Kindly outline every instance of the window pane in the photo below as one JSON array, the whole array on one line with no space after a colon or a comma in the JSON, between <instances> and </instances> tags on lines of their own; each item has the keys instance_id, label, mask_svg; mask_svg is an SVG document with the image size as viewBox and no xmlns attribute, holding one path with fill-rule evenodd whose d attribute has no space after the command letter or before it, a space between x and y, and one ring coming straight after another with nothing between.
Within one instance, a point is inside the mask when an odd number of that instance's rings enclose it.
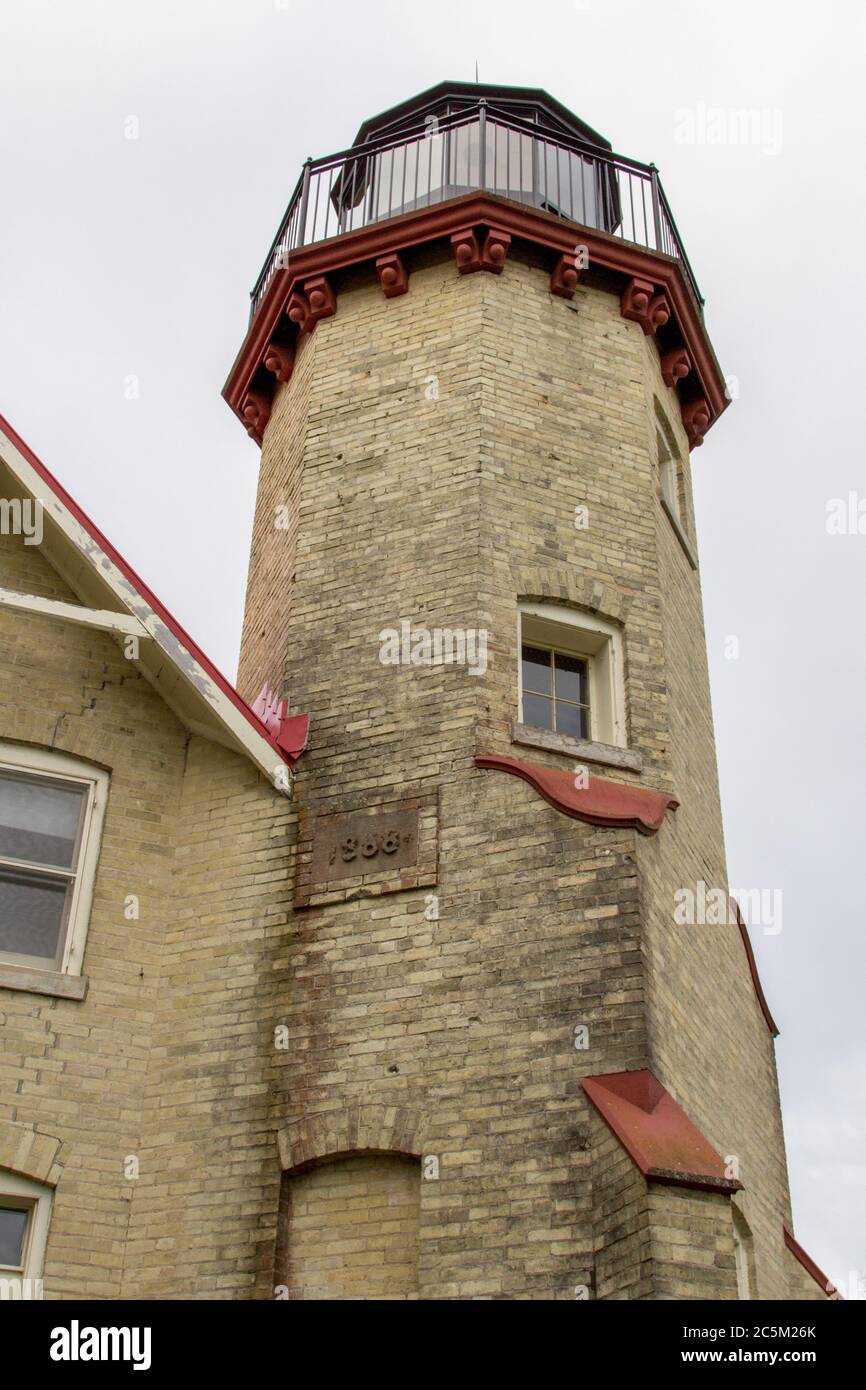
<instances>
[{"instance_id":1,"label":"window pane","mask_svg":"<svg viewBox=\"0 0 866 1390\"><path fill-rule=\"evenodd\" d=\"M64 879L14 869L0 869L0 952L4 952L44 958L47 963L56 959L67 896L72 886Z\"/></svg>"},{"instance_id":2,"label":"window pane","mask_svg":"<svg viewBox=\"0 0 866 1390\"><path fill-rule=\"evenodd\" d=\"M555 691L557 699L563 699L582 704L588 704L587 675L587 664L585 660L558 653L554 657L556 681Z\"/></svg>"},{"instance_id":3,"label":"window pane","mask_svg":"<svg viewBox=\"0 0 866 1390\"><path fill-rule=\"evenodd\" d=\"M5 775L0 778L0 857L73 868L79 827L86 788L79 785L66 786L30 778Z\"/></svg>"},{"instance_id":4,"label":"window pane","mask_svg":"<svg viewBox=\"0 0 866 1390\"><path fill-rule=\"evenodd\" d=\"M565 735L582 738L589 738L588 710L576 705L569 705L556 701L556 732Z\"/></svg>"},{"instance_id":5,"label":"window pane","mask_svg":"<svg viewBox=\"0 0 866 1390\"><path fill-rule=\"evenodd\" d=\"M532 647L525 644L522 647L522 681L523 689L537 693L546 694L551 694L551 654L549 650Z\"/></svg>"},{"instance_id":6,"label":"window pane","mask_svg":"<svg viewBox=\"0 0 866 1390\"><path fill-rule=\"evenodd\" d=\"M0 1206L0 1266L19 1268L23 1265L24 1240L29 1216L29 1209L8 1208Z\"/></svg>"},{"instance_id":7,"label":"window pane","mask_svg":"<svg viewBox=\"0 0 866 1390\"><path fill-rule=\"evenodd\" d=\"M526 725L553 731L552 710L552 700L539 696L524 693L523 700L523 721Z\"/></svg>"}]
</instances>

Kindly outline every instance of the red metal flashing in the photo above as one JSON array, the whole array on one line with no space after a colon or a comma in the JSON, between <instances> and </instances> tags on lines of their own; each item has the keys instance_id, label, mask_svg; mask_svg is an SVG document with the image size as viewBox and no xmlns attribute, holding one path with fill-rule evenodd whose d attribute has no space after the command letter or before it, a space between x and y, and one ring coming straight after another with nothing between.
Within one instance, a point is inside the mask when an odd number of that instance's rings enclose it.
<instances>
[{"instance_id":1,"label":"red metal flashing","mask_svg":"<svg viewBox=\"0 0 866 1390\"><path fill-rule=\"evenodd\" d=\"M743 1186L727 1175L725 1162L651 1071L644 1069L583 1078L582 1086L591 1102L647 1180L731 1195Z\"/></svg>"},{"instance_id":2,"label":"red metal flashing","mask_svg":"<svg viewBox=\"0 0 866 1390\"><path fill-rule=\"evenodd\" d=\"M141 598L172 633L223 694L241 713L258 735L270 743L278 757L291 766L298 760L305 746L307 715L285 722L293 726L285 743L280 741L253 712L230 682L221 673L126 561L4 417L0 413L0 427L64 507L87 532L93 541L135 589Z\"/></svg>"},{"instance_id":3,"label":"red metal flashing","mask_svg":"<svg viewBox=\"0 0 866 1390\"><path fill-rule=\"evenodd\" d=\"M784 1241L786 1246L806 1271L820 1286L827 1297L836 1300L844 1300L842 1295L837 1288L826 1276L797 1241L791 1231L783 1225Z\"/></svg>"},{"instance_id":4,"label":"red metal flashing","mask_svg":"<svg viewBox=\"0 0 866 1390\"><path fill-rule=\"evenodd\" d=\"M741 937L746 953L752 980L759 1004L771 1035L775 1038L779 1035L779 1031L770 1012L762 987L747 927L740 910L739 905L735 899L729 896L729 902L734 910Z\"/></svg>"},{"instance_id":5,"label":"red metal flashing","mask_svg":"<svg viewBox=\"0 0 866 1390\"><path fill-rule=\"evenodd\" d=\"M494 755L476 755L474 762L480 768L498 770L513 774L528 782L554 809L587 823L604 826L633 827L647 836L657 832L668 810L675 810L679 804L674 797L659 792L589 776L587 787L577 787L574 773Z\"/></svg>"},{"instance_id":6,"label":"red metal flashing","mask_svg":"<svg viewBox=\"0 0 866 1390\"><path fill-rule=\"evenodd\" d=\"M518 238L549 249L558 257L574 255L577 235L586 249L589 264L650 285L658 322L662 311L672 312L693 368L688 381L689 395L700 399L708 415L692 422L706 430L729 404L722 375L704 326L701 312L677 259L621 240L609 234L574 224L545 211L487 193L473 192L437 205L410 212L301 248L291 254L288 267L277 271L271 280L223 389L224 398L247 427L242 410L272 338L283 331L284 317L292 295L298 295L312 279L432 241L458 237L458 244L464 247L461 271L480 268L481 252L477 245L477 263L473 265L477 226L492 229L501 237ZM692 429L695 445L704 437L701 429Z\"/></svg>"}]
</instances>

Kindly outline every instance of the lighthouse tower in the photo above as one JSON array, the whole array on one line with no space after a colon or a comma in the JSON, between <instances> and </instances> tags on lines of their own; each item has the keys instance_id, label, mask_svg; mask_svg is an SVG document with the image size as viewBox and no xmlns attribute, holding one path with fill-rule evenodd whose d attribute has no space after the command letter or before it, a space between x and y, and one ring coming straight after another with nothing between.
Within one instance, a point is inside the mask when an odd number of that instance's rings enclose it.
<instances>
[{"instance_id":1,"label":"lighthouse tower","mask_svg":"<svg viewBox=\"0 0 866 1390\"><path fill-rule=\"evenodd\" d=\"M692 495L691 456L728 403L693 271L656 169L615 154L602 136L541 90L444 83L364 123L348 151L306 163L253 293L249 328L223 394L262 452L238 686L245 699L310 714L310 743L295 772L292 877L285 887L289 984L273 1022L288 1041L273 1051L272 1108L283 1175L273 1281L292 1298L822 1298L794 1254L771 1019L739 912L728 901Z\"/></svg>"}]
</instances>

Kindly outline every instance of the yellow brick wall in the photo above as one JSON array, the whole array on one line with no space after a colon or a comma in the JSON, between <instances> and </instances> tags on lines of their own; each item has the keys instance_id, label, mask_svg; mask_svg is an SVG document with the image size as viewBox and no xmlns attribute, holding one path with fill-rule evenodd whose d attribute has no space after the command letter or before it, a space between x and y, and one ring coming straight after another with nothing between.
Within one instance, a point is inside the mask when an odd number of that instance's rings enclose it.
<instances>
[{"instance_id":1,"label":"yellow brick wall","mask_svg":"<svg viewBox=\"0 0 866 1390\"><path fill-rule=\"evenodd\" d=\"M652 1236L653 1298L666 1300L737 1300L738 1295L730 1198L720 1194L649 1182L648 1189L649 1224Z\"/></svg>"},{"instance_id":2,"label":"yellow brick wall","mask_svg":"<svg viewBox=\"0 0 866 1390\"><path fill-rule=\"evenodd\" d=\"M418 1163L391 1155L358 1155L293 1175L289 1180L288 1209L288 1296L307 1300L338 1299L393 1300L417 1298L420 1177Z\"/></svg>"},{"instance_id":3,"label":"yellow brick wall","mask_svg":"<svg viewBox=\"0 0 866 1390\"><path fill-rule=\"evenodd\" d=\"M756 1256L757 1295L764 1298L785 1298L786 1288L782 1227L791 1217L773 1041L757 999L738 926L677 925L673 919L677 888L695 889L698 881L727 890L728 884L716 765L699 573L692 569L660 505L655 514L664 653L664 682L670 734L668 752L671 781L681 805L659 836L638 845L646 915L644 932L651 1067L719 1151L738 1160L738 1175L746 1187ZM662 383L657 353L646 344L645 369L648 414L655 400L662 402L688 468L687 442L670 391Z\"/></svg>"},{"instance_id":4,"label":"yellow brick wall","mask_svg":"<svg viewBox=\"0 0 866 1390\"><path fill-rule=\"evenodd\" d=\"M177 846L172 874L173 910L167 918L146 1085L140 1182L135 1187L124 1296L272 1298L274 1247L280 1178L275 1136L281 1113L274 1103L275 1027L280 1023L280 1001L292 989L286 947L294 814L291 803L274 792L244 759L196 738L190 744L175 828Z\"/></svg>"},{"instance_id":5,"label":"yellow brick wall","mask_svg":"<svg viewBox=\"0 0 866 1390\"><path fill-rule=\"evenodd\" d=\"M272 1296L273 1248L279 1181L269 1068L273 1066L273 991L287 982L284 954L291 804L264 781L244 758L190 735L106 633L0 609L0 737L56 749L110 769L110 788L84 965L90 988L84 1001L56 999L0 988L0 1118L62 1140L44 1274L45 1298L115 1298L143 1293L172 1297ZM36 548L4 536L0 548L0 585L74 601ZM126 921L123 906L129 893L139 897L139 921ZM127 1180L123 1164L131 1156L141 1165L138 1180Z\"/></svg>"},{"instance_id":6,"label":"yellow brick wall","mask_svg":"<svg viewBox=\"0 0 866 1390\"><path fill-rule=\"evenodd\" d=\"M440 796L439 920L427 921L420 891L334 903L297 912L289 930L295 989L285 1003L298 1050L280 1058L279 1082L288 1119L324 1114L360 1102L414 1106L424 1114L430 1151L443 1156L441 1179L421 1190L420 1296L570 1297L597 1274L597 1221L581 1075L649 1065L724 1154L742 1155L756 1192L755 1240L762 1292L771 1297L782 1276L781 1218L788 1201L772 1052L736 928L720 939L672 931L673 889L698 877L725 877L699 587L658 500L654 395L665 402L684 445L671 394L661 383L653 343L620 315L617 288L590 274L571 303L549 295L549 269L537 253L513 246L503 275L457 276L451 257L429 250L415 256L408 295L386 302L368 270L351 273L340 286L338 312L302 344L294 379L278 390L262 456L262 517L269 514L273 476L292 481L292 605L268 581L284 560L253 557L249 586L267 612L267 642L247 628L242 668L263 669L280 631L291 704L312 714L313 739L300 767L297 802L303 818L436 788ZM643 756L643 773L603 770L615 780L675 791L684 805L653 840L567 821L515 779L473 768L475 751L492 751L568 768L571 758L511 745L517 686L516 605L522 595L595 609L623 625L629 744ZM492 664L483 679L458 668L381 667L377 634L403 617L423 625L488 629ZM728 1204L716 1198L699 1253L683 1275L683 1297L716 1278L721 1297L731 1296L732 1242ZM643 1285L640 1223L631 1232L633 1270L601 1271L611 1289ZM589 1051L574 1049L574 1026L589 1025ZM589 530L573 527L577 505L589 506ZM701 1030L724 1012L716 1032Z\"/></svg>"},{"instance_id":7,"label":"yellow brick wall","mask_svg":"<svg viewBox=\"0 0 866 1390\"><path fill-rule=\"evenodd\" d=\"M291 604L295 577L295 556L300 517L296 497L307 438L309 390L316 357L316 337L311 338L300 355L291 380L290 405L268 431L263 450L250 553L249 576L244 615L242 649L236 686L247 701L254 701L266 682L280 696L284 661L283 627L280 615Z\"/></svg>"},{"instance_id":8,"label":"yellow brick wall","mask_svg":"<svg viewBox=\"0 0 866 1390\"><path fill-rule=\"evenodd\" d=\"M186 733L108 635L49 619L0 609L0 737L54 749L111 769L111 783L84 965L91 986L84 1002L41 997L0 988L0 1011L3 1015L0 1108L4 1117L61 1139L63 1174L56 1191L44 1275L46 1297L119 1297L132 1186L124 1177L124 1158L139 1151L146 1070L167 907L166 867L173 853L174 808L182 782ZM4 536L0 542L0 583L7 587L74 601L74 596L48 567L38 548ZM124 898L133 892L142 900L140 921L124 920Z\"/></svg>"}]
</instances>

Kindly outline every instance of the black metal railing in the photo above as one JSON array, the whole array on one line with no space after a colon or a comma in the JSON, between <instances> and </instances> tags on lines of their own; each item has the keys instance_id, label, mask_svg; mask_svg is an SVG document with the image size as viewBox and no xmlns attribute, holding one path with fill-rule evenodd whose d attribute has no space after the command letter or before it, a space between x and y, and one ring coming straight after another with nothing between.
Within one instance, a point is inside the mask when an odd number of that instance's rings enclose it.
<instances>
[{"instance_id":1,"label":"black metal railing","mask_svg":"<svg viewBox=\"0 0 866 1390\"><path fill-rule=\"evenodd\" d=\"M655 167L647 166L513 116L482 100L446 117L428 116L423 129L375 140L323 158L307 160L250 298L252 319L276 270L287 267L291 253L299 248L480 189L552 212L580 226L601 230L628 242L678 258L700 306L703 300Z\"/></svg>"}]
</instances>

